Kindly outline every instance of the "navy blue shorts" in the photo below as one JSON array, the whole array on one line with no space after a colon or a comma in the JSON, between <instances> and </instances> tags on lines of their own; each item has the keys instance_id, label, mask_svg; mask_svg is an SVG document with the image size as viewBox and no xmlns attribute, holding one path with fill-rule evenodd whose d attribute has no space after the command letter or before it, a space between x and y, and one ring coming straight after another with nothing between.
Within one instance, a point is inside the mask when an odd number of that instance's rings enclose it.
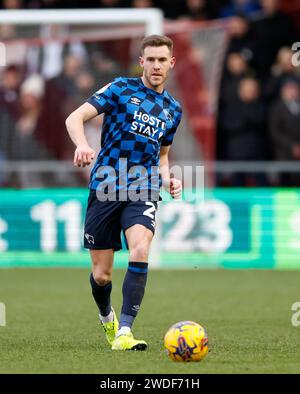
<instances>
[{"instance_id":1,"label":"navy blue shorts","mask_svg":"<svg viewBox=\"0 0 300 394\"><path fill-rule=\"evenodd\" d=\"M121 232L126 230L134 225L139 224L144 226L155 233L155 217L158 205L157 202L134 201L108 201L102 202L97 199L96 191L91 190L89 196L85 222L84 239L84 247L88 249L102 250L109 249L113 249L116 251L122 249L121 236Z\"/></svg>"}]
</instances>

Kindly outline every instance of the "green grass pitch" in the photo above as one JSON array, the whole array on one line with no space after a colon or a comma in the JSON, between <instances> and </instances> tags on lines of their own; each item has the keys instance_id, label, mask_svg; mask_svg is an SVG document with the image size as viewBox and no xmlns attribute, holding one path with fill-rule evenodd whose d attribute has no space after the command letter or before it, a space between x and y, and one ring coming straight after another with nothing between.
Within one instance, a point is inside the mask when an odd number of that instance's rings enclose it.
<instances>
[{"instance_id":1,"label":"green grass pitch","mask_svg":"<svg viewBox=\"0 0 300 394\"><path fill-rule=\"evenodd\" d=\"M300 272L258 271L151 271L142 310L134 326L134 335L148 341L149 347L146 352L112 352L106 342L97 318L97 311L90 294L88 271L79 269L16 269L0 271L0 301L6 304L7 327L0 327L0 373L68 373L127 374L134 373L157 374L248 373L300 373L300 328L291 326L292 304L300 300ZM203 325L207 330L212 350L204 361L197 363L174 363L167 358L163 348L163 336L171 324L182 320L193 320ZM113 281L113 304L119 313L121 303L121 286L125 271L115 271Z\"/></svg>"}]
</instances>

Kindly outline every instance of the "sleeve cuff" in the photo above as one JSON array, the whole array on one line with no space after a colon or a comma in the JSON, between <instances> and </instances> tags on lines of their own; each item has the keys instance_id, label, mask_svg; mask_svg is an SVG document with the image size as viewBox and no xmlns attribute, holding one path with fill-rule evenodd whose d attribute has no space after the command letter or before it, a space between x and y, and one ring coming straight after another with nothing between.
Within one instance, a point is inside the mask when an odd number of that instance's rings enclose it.
<instances>
[{"instance_id":1,"label":"sleeve cuff","mask_svg":"<svg viewBox=\"0 0 300 394\"><path fill-rule=\"evenodd\" d=\"M172 145L172 142L168 141L164 141L160 144L163 146L168 146Z\"/></svg>"},{"instance_id":2,"label":"sleeve cuff","mask_svg":"<svg viewBox=\"0 0 300 394\"><path fill-rule=\"evenodd\" d=\"M100 104L92 98L89 98L86 102L92 105L97 110L98 114L101 114L102 112L102 108Z\"/></svg>"}]
</instances>

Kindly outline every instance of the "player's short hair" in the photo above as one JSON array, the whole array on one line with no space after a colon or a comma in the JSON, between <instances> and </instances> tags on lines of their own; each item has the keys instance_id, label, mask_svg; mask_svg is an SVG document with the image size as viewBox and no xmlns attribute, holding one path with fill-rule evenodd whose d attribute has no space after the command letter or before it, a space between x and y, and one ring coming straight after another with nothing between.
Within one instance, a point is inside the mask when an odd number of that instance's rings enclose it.
<instances>
[{"instance_id":1,"label":"player's short hair","mask_svg":"<svg viewBox=\"0 0 300 394\"><path fill-rule=\"evenodd\" d=\"M142 42L141 49L142 56L146 47L156 47L167 46L169 49L172 56L173 53L173 47L174 45L172 39L166 36L156 35L152 35L145 37Z\"/></svg>"}]
</instances>

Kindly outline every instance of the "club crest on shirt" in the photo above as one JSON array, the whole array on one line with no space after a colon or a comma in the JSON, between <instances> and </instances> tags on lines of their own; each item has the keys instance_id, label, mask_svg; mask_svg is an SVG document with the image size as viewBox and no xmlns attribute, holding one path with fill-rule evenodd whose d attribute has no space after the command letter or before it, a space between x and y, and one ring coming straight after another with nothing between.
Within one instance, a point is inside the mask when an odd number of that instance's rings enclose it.
<instances>
[{"instance_id":1,"label":"club crest on shirt","mask_svg":"<svg viewBox=\"0 0 300 394\"><path fill-rule=\"evenodd\" d=\"M172 122L173 121L173 117L171 115L168 111L168 110L165 109L163 110L164 114L168 120Z\"/></svg>"}]
</instances>

